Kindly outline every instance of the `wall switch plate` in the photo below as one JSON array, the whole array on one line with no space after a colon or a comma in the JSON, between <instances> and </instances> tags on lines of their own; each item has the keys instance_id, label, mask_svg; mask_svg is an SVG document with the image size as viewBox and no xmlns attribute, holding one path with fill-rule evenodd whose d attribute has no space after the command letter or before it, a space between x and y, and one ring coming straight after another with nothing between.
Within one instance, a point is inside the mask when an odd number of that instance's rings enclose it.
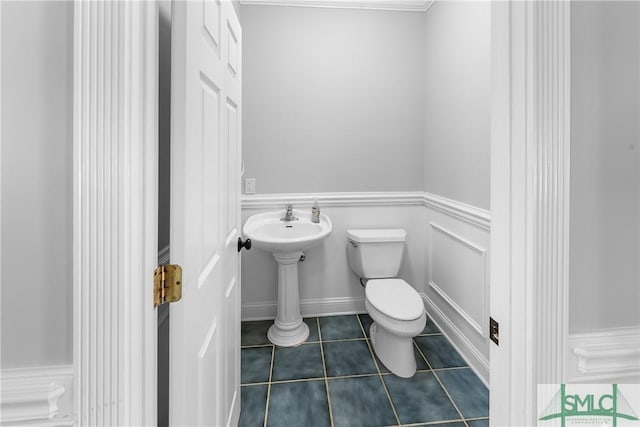
<instances>
[{"instance_id":1,"label":"wall switch plate","mask_svg":"<svg viewBox=\"0 0 640 427\"><path fill-rule=\"evenodd\" d=\"M245 178L245 189L244 193L247 194L255 194L256 188L256 179L254 178Z\"/></svg>"}]
</instances>

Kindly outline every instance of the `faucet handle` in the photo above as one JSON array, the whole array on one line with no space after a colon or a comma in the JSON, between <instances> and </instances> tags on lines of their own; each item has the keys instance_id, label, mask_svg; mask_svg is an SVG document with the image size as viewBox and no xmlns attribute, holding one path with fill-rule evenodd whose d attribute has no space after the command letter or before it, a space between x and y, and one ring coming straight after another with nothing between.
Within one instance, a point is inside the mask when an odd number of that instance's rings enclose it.
<instances>
[{"instance_id":1,"label":"faucet handle","mask_svg":"<svg viewBox=\"0 0 640 427\"><path fill-rule=\"evenodd\" d=\"M281 218L281 221L294 221L300 219L294 216L293 215L293 205L291 204L287 204L286 207L286 211L285 216Z\"/></svg>"}]
</instances>

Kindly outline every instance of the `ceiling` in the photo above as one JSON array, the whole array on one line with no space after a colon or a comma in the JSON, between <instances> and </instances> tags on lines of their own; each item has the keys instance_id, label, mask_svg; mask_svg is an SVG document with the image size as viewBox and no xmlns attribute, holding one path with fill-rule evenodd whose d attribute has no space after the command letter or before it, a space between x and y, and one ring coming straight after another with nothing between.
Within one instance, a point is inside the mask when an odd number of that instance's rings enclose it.
<instances>
[{"instance_id":1,"label":"ceiling","mask_svg":"<svg viewBox=\"0 0 640 427\"><path fill-rule=\"evenodd\" d=\"M242 5L262 5L285 6L319 7L330 8L367 9L378 10L409 11L426 11L435 0L239 0Z\"/></svg>"}]
</instances>

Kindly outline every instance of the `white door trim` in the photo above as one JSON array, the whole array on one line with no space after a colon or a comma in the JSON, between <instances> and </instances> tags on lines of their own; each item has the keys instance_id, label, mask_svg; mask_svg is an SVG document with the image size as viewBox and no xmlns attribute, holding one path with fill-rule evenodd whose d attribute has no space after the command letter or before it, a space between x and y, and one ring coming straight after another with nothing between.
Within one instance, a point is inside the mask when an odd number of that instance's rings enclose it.
<instances>
[{"instance_id":1,"label":"white door trim","mask_svg":"<svg viewBox=\"0 0 640 427\"><path fill-rule=\"evenodd\" d=\"M491 344L491 425L534 425L536 417L536 387L538 383L560 383L565 381L563 351L567 337L569 242L569 138L570 116L570 5L568 1L553 0L546 2L492 2L492 95L491 198L492 220L491 246L493 254L491 261L491 316L500 323L500 347Z\"/></svg>"},{"instance_id":2,"label":"white door trim","mask_svg":"<svg viewBox=\"0 0 640 427\"><path fill-rule=\"evenodd\" d=\"M74 135L73 182L74 287L74 411L78 425L156 425L156 320L152 300L152 282L157 253L157 7L156 2L89 2L76 0L74 12Z\"/></svg>"}]
</instances>

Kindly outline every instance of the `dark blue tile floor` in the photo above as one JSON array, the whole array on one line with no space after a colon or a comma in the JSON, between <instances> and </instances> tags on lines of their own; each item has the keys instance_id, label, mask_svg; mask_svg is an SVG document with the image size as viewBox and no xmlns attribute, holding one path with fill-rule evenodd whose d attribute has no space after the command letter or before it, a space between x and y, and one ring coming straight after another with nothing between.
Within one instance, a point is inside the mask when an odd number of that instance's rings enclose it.
<instances>
[{"instance_id":1,"label":"dark blue tile floor","mask_svg":"<svg viewBox=\"0 0 640 427\"><path fill-rule=\"evenodd\" d=\"M303 319L310 329L309 340L298 347L286 348L274 346L267 340L266 333L273 321L243 322L241 342L241 407L240 426L253 427L261 426L286 427L354 426L371 427L394 426L471 427L488 425L489 391L430 319L421 335L413 339L418 370L412 378L404 379L391 374L374 354L368 337L371 318L366 314Z\"/></svg>"}]
</instances>

